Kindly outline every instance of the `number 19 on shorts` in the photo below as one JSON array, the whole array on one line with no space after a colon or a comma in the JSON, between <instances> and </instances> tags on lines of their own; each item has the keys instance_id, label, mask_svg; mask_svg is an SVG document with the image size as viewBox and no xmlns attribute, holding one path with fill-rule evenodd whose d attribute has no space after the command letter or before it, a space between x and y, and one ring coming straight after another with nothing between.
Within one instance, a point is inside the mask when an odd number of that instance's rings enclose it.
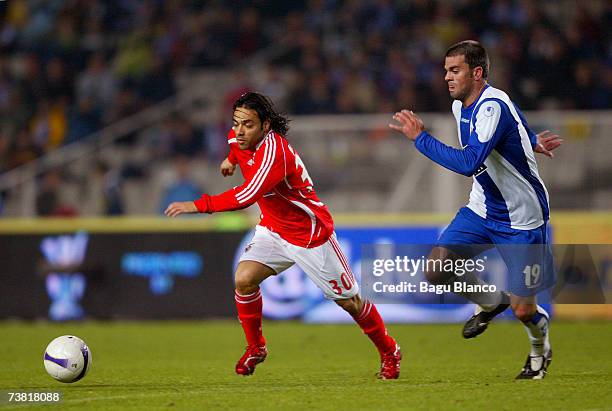
<instances>
[{"instance_id":1,"label":"number 19 on shorts","mask_svg":"<svg viewBox=\"0 0 612 411\"><path fill-rule=\"evenodd\" d=\"M523 273L525 276L525 286L528 288L534 288L540 285L541 279L541 266L538 264L531 265L527 265L523 271Z\"/></svg>"}]
</instances>

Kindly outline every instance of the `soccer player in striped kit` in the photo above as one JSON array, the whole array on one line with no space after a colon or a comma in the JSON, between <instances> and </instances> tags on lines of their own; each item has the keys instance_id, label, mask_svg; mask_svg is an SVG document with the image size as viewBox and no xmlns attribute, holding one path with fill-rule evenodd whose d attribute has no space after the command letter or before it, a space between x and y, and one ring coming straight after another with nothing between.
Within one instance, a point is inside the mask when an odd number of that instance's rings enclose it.
<instances>
[{"instance_id":1,"label":"soccer player in striped kit","mask_svg":"<svg viewBox=\"0 0 612 411\"><path fill-rule=\"evenodd\" d=\"M238 165L245 179L243 184L218 195L205 194L195 201L170 203L165 212L168 217L175 217L183 213L210 213L243 209L257 202L261 211L261 219L254 236L242 255L235 274L235 298L238 315L248 343L245 353L236 364L235 371L242 376L254 373L256 365L264 361L267 355L266 342L262 332L262 297L258 285L270 276L279 274L294 264L298 265L323 292L326 297L334 301L350 314L375 345L380 355L381 365L378 377L382 379L395 379L399 377L401 356L400 347L387 332L385 325L376 308L371 302L362 300L359 295L359 287L336 238L333 221L326 205L319 200L310 177L301 159L285 137L288 130L288 120L277 112L268 98L258 93L248 92L239 97L233 106L233 127L228 136L230 153L221 165L221 173L225 176L232 175Z\"/></svg>"},{"instance_id":2,"label":"soccer player in striped kit","mask_svg":"<svg viewBox=\"0 0 612 411\"><path fill-rule=\"evenodd\" d=\"M524 117L505 92L488 85L489 60L486 51L479 42L467 40L453 45L446 51L445 68L449 92L453 100L452 110L456 120L461 149L446 146L427 132L421 119L410 110L401 110L392 117L397 122L388 126L406 135L420 152L435 162L453 171L474 178L468 205L459 210L455 218L441 235L429 258L442 259L471 258L487 247L496 246L509 269L511 295L499 291L487 294L474 292L460 294L477 304L476 313L464 324L463 337L472 338L484 332L491 320L510 306L519 320L524 324L531 343L531 349L524 366L517 379L542 379L553 356L548 336L549 314L536 303L535 291L549 288L554 280L547 228L549 213L548 193L539 175L534 151L553 157L551 151L561 144L559 137L547 131L537 134L530 130ZM468 285L485 284L472 273L459 277L451 273L431 271L425 274L431 283L442 284L459 281Z\"/></svg>"}]
</instances>

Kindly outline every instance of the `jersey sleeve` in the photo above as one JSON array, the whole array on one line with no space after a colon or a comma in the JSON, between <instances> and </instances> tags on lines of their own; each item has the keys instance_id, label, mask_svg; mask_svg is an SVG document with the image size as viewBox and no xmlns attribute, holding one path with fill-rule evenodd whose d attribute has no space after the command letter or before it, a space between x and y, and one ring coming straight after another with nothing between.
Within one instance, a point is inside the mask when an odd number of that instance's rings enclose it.
<instances>
[{"instance_id":1,"label":"jersey sleeve","mask_svg":"<svg viewBox=\"0 0 612 411\"><path fill-rule=\"evenodd\" d=\"M233 148L231 146L227 157L228 161L234 165L236 165L238 164L238 160L235 153Z\"/></svg>"},{"instance_id":2,"label":"jersey sleeve","mask_svg":"<svg viewBox=\"0 0 612 411\"><path fill-rule=\"evenodd\" d=\"M266 193L270 191L281 181L285 178L285 173L284 156L278 153L276 138L272 135L257 152L254 159L254 165L256 172L241 185L233 188L223 193L216 195L203 194L200 199L193 201L200 213L210 213L235 210L246 208L254 203Z\"/></svg>"},{"instance_id":3,"label":"jersey sleeve","mask_svg":"<svg viewBox=\"0 0 612 411\"><path fill-rule=\"evenodd\" d=\"M504 135L504 125L502 119L502 108L499 102L495 100L485 100L476 110L474 127L469 137L467 145L461 149L447 146L425 131L420 134L415 141L415 146L421 153L442 166L455 172L468 176L472 176L485 160Z\"/></svg>"},{"instance_id":4,"label":"jersey sleeve","mask_svg":"<svg viewBox=\"0 0 612 411\"><path fill-rule=\"evenodd\" d=\"M227 141L229 146L228 161L235 165L238 164L238 158L237 158L234 150L234 146L232 146L232 143L236 143L237 142L234 130L232 129L228 132Z\"/></svg>"}]
</instances>

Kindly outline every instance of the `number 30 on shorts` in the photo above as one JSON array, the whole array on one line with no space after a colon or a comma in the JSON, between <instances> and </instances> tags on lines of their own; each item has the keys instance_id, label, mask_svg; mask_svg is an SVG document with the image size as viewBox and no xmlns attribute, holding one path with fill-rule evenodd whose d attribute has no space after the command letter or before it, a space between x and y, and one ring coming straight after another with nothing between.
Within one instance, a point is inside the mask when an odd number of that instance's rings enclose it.
<instances>
[{"instance_id":1,"label":"number 30 on shorts","mask_svg":"<svg viewBox=\"0 0 612 411\"><path fill-rule=\"evenodd\" d=\"M350 276L343 272L340 277L340 281L342 286L347 291L348 291L352 288L354 284L353 280ZM342 295L343 291L342 289L336 280L329 280L329 284L330 283L335 294L340 295Z\"/></svg>"}]
</instances>

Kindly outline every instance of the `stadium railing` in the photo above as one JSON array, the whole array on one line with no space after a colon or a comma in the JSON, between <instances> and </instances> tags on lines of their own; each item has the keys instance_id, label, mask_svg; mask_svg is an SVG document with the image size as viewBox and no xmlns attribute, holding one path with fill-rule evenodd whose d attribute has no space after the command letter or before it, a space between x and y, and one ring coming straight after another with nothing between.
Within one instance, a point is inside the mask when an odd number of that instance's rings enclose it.
<instances>
[{"instance_id":1,"label":"stadium railing","mask_svg":"<svg viewBox=\"0 0 612 411\"><path fill-rule=\"evenodd\" d=\"M387 129L391 114L331 115L294 117L288 137L303 159L321 197L334 212L371 212L375 213L422 212L450 213L466 202L471 180L441 168L420 155L404 137ZM167 161L153 160L147 147L131 147L118 155L111 143L129 133L139 131L143 137L140 144L146 144L152 127L172 112L178 110L192 113L210 109L195 106L205 93L193 92L186 98L173 98L100 131L79 142L66 146L24 166L0 175L0 190L9 190L10 194L4 209L4 216L33 216L38 175L48 169L67 166L75 168L81 188L67 183L63 188L68 198L83 188L90 188L96 160L107 149L115 162L128 162L135 156L152 171L148 176L126 184L125 193L128 214L157 214L159 207L159 195L165 180L159 178L160 174L170 173L171 164ZM540 171L550 193L552 209L607 210L612 202L612 167L608 159L612 144L607 134L612 124L612 115L608 112L575 111L571 112L543 111L526 113L531 126L537 132L548 128L564 137L564 145L556 151L554 160L538 156ZM421 115L432 133L447 144L456 145L456 126L451 114L426 114ZM227 180L215 176L217 165L198 161L192 170L209 192L220 191L239 182L239 177ZM99 202L99 190L90 189L80 203L80 215L99 215L94 207L86 205Z\"/></svg>"}]
</instances>

